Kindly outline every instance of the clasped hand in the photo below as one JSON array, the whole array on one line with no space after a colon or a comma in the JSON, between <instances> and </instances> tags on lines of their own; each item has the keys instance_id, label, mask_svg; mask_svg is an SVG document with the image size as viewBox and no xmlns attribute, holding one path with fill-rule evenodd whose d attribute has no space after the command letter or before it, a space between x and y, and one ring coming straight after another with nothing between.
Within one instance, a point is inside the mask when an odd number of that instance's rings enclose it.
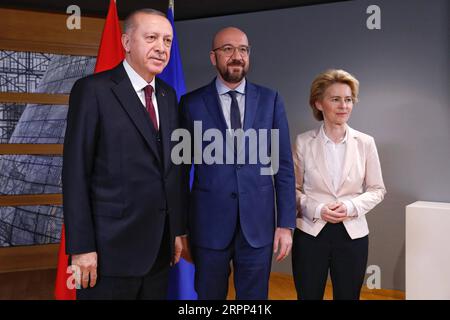
<instances>
[{"instance_id":1,"label":"clasped hand","mask_svg":"<svg viewBox=\"0 0 450 320\"><path fill-rule=\"evenodd\" d=\"M347 213L347 209L344 203L340 202L332 202L334 203L329 203L323 206L321 210L321 219L327 222L333 223L334 224L339 223L347 219L348 218Z\"/></svg>"}]
</instances>

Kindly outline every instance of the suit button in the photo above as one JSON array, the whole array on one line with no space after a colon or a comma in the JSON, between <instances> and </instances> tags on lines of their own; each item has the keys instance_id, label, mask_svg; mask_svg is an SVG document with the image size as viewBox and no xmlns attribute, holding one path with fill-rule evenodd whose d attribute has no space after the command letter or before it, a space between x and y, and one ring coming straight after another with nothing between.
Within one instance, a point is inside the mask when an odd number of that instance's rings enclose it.
<instances>
[{"instance_id":1,"label":"suit button","mask_svg":"<svg viewBox=\"0 0 450 320\"><path fill-rule=\"evenodd\" d=\"M232 193L231 194L231 198L236 199L237 198L237 194L234 192Z\"/></svg>"},{"instance_id":2,"label":"suit button","mask_svg":"<svg viewBox=\"0 0 450 320\"><path fill-rule=\"evenodd\" d=\"M244 165L238 165L236 166L237 170L241 169L243 166Z\"/></svg>"}]
</instances>

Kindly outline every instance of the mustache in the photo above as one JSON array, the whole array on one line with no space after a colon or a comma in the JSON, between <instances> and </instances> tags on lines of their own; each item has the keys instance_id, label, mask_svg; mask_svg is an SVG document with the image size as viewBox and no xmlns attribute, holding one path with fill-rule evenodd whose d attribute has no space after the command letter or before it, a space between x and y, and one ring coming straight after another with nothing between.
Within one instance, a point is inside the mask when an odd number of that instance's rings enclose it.
<instances>
[{"instance_id":1,"label":"mustache","mask_svg":"<svg viewBox=\"0 0 450 320\"><path fill-rule=\"evenodd\" d=\"M162 60L166 59L166 54L162 53L161 54L155 53L147 57L150 58L162 59Z\"/></svg>"},{"instance_id":2,"label":"mustache","mask_svg":"<svg viewBox=\"0 0 450 320\"><path fill-rule=\"evenodd\" d=\"M245 66L245 62L238 60L233 60L226 65L228 66L240 66L244 67Z\"/></svg>"}]
</instances>

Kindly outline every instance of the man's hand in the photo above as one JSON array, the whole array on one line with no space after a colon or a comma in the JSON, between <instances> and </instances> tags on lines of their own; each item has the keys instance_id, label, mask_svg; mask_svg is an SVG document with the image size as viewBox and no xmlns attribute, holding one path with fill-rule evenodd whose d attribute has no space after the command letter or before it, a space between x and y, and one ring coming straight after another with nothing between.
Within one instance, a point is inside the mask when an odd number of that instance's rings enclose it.
<instances>
[{"instance_id":1,"label":"man's hand","mask_svg":"<svg viewBox=\"0 0 450 320\"><path fill-rule=\"evenodd\" d=\"M182 237L178 236L175 239L174 254L171 262L171 266L172 266L178 263L180 259L183 249L183 242Z\"/></svg>"},{"instance_id":2,"label":"man's hand","mask_svg":"<svg viewBox=\"0 0 450 320\"><path fill-rule=\"evenodd\" d=\"M279 253L277 257L276 256L276 261L279 262L286 258L289 254L291 250L292 246L292 233L290 229L288 228L281 228L277 227L275 232L274 241L273 251L275 255L279 250Z\"/></svg>"},{"instance_id":3,"label":"man's hand","mask_svg":"<svg viewBox=\"0 0 450 320\"><path fill-rule=\"evenodd\" d=\"M324 205L321 211L321 216L322 220L329 222L334 224L339 223L347 219L347 211L346 207L343 203L339 202L340 203L331 203Z\"/></svg>"},{"instance_id":4,"label":"man's hand","mask_svg":"<svg viewBox=\"0 0 450 320\"><path fill-rule=\"evenodd\" d=\"M76 266L80 273L80 278L75 277L78 285L80 285L79 281L81 280L81 285L84 289L89 286L94 287L97 281L97 252L91 252L89 253L72 255L72 265Z\"/></svg>"},{"instance_id":5,"label":"man's hand","mask_svg":"<svg viewBox=\"0 0 450 320\"><path fill-rule=\"evenodd\" d=\"M193 261L190 250L189 241L188 236L183 236L181 237L182 241L183 249L181 256L182 258L188 262L193 263Z\"/></svg>"}]
</instances>

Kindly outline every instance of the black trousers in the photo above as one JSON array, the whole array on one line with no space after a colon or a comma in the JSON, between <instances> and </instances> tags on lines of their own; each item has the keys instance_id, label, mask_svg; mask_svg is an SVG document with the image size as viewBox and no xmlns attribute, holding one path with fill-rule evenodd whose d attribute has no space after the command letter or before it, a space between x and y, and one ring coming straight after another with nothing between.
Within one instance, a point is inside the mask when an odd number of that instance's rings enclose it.
<instances>
[{"instance_id":1,"label":"black trousers","mask_svg":"<svg viewBox=\"0 0 450 320\"><path fill-rule=\"evenodd\" d=\"M333 300L358 300L365 276L368 254L368 236L361 238L352 240L344 227L343 223L333 224L327 223L318 235L314 237L302 231L297 228L294 233L292 255L292 261L294 280L298 299L305 300L322 300L329 271L330 273L333 289Z\"/></svg>"},{"instance_id":2,"label":"black trousers","mask_svg":"<svg viewBox=\"0 0 450 320\"><path fill-rule=\"evenodd\" d=\"M142 277L114 277L102 276L99 272L97 283L93 288L77 289L77 300L163 300L167 299L169 272L171 258L169 237L169 223L167 217L159 250L158 255L150 271Z\"/></svg>"}]
</instances>

